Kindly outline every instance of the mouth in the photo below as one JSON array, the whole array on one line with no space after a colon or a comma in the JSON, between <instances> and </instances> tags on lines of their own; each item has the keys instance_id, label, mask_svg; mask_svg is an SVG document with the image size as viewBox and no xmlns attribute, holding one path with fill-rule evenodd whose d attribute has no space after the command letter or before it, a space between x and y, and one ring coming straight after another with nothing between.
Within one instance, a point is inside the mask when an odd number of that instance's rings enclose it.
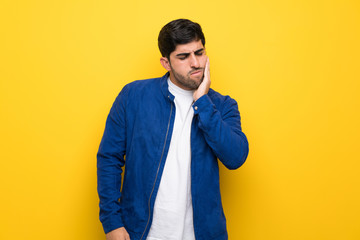
<instances>
[{"instance_id":1,"label":"mouth","mask_svg":"<svg viewBox=\"0 0 360 240\"><path fill-rule=\"evenodd\" d=\"M190 75L194 76L201 75L202 74L202 70L196 70L191 72L190 71Z\"/></svg>"}]
</instances>

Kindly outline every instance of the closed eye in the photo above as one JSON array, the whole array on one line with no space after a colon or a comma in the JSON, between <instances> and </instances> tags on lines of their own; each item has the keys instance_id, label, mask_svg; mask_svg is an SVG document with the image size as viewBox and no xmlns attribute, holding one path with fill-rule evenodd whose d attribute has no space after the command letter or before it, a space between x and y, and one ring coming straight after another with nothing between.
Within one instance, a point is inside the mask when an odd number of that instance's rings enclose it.
<instances>
[{"instance_id":1,"label":"closed eye","mask_svg":"<svg viewBox=\"0 0 360 240\"><path fill-rule=\"evenodd\" d=\"M176 55L177 58L181 60L186 60L184 59L188 58L191 53L180 53ZM202 48L200 49L199 49L193 53L197 56L202 56L204 54L205 50L206 49Z\"/></svg>"},{"instance_id":2,"label":"closed eye","mask_svg":"<svg viewBox=\"0 0 360 240\"><path fill-rule=\"evenodd\" d=\"M196 54L194 55L200 56L204 54L204 48L200 49L194 52Z\"/></svg>"},{"instance_id":3,"label":"closed eye","mask_svg":"<svg viewBox=\"0 0 360 240\"><path fill-rule=\"evenodd\" d=\"M177 55L180 60L184 60L191 54L187 53L181 53L183 54L179 54Z\"/></svg>"}]
</instances>

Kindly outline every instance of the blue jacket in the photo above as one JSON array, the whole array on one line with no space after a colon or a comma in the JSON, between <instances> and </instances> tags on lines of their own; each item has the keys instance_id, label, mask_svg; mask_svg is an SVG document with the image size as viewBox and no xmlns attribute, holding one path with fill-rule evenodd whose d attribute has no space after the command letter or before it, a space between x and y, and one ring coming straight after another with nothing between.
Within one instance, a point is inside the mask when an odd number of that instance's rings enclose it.
<instances>
[{"instance_id":1,"label":"blue jacket","mask_svg":"<svg viewBox=\"0 0 360 240\"><path fill-rule=\"evenodd\" d=\"M169 147L176 112L173 95L168 91L168 72L164 77L132 82L124 87L114 102L107 119L104 133L97 156L98 192L100 200L100 217L105 233L124 226L132 240L145 240L152 222L153 208ZM193 219L195 236L197 240L222 240L228 238L220 194L218 159L229 169L236 169L244 163L248 154L248 143L246 137L241 129L240 117L236 101L228 96L223 96L211 89L208 93L200 98L193 104L194 114L191 130L191 189L193 208ZM122 168L126 164L121 193Z\"/></svg>"}]
</instances>

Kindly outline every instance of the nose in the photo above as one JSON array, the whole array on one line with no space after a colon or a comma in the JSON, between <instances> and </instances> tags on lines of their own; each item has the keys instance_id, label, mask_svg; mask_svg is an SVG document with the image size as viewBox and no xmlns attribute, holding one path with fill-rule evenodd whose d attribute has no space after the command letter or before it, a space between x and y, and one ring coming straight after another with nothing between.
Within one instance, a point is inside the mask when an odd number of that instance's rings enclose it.
<instances>
[{"instance_id":1,"label":"nose","mask_svg":"<svg viewBox=\"0 0 360 240\"><path fill-rule=\"evenodd\" d=\"M190 60L190 64L192 68L199 68L200 66L199 60L195 54L191 54Z\"/></svg>"}]
</instances>

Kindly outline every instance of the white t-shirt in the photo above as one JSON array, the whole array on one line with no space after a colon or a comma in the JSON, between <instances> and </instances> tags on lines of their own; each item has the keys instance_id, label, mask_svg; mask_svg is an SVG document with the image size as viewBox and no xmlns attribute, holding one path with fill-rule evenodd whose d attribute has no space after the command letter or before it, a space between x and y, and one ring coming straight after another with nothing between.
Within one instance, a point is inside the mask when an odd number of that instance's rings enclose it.
<instances>
[{"instance_id":1,"label":"white t-shirt","mask_svg":"<svg viewBox=\"0 0 360 240\"><path fill-rule=\"evenodd\" d=\"M175 97L174 101L176 110L174 126L169 149L154 206L153 219L151 227L148 235L147 240L194 240L193 215L191 192L191 155L190 138L191 126L194 113L192 106L193 102L193 91L189 91L182 89L175 85L168 79L169 90Z\"/></svg>"}]
</instances>

